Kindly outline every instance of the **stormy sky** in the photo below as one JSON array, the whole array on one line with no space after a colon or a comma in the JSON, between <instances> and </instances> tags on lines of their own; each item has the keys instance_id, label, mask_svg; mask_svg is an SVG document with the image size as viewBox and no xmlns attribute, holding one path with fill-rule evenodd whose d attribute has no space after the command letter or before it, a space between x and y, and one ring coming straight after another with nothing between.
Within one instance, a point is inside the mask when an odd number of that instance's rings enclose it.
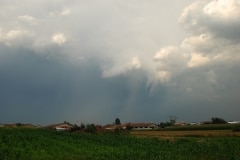
<instances>
[{"instance_id":1,"label":"stormy sky","mask_svg":"<svg viewBox=\"0 0 240 160\"><path fill-rule=\"evenodd\" d=\"M47 124L68 121L72 123L88 123L103 124L112 123L118 116L122 122L153 122L158 123L169 120L169 116L177 116L178 120L183 120L188 122L209 120L213 117L220 117L226 120L239 120L240 106L240 0L154 0L150 1L140 0L98 0L43 0L39 1L27 0L9 0L0 2L0 123L22 123Z\"/></svg>"}]
</instances>

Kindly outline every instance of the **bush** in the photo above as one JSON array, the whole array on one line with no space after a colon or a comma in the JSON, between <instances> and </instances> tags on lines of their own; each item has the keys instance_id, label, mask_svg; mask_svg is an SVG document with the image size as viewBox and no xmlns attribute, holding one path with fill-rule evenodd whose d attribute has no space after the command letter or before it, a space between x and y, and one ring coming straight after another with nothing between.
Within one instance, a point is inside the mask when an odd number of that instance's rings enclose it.
<instances>
[{"instance_id":1,"label":"bush","mask_svg":"<svg viewBox=\"0 0 240 160\"><path fill-rule=\"evenodd\" d=\"M234 126L232 130L234 132L240 132L240 125L236 125L238 126Z\"/></svg>"}]
</instances>

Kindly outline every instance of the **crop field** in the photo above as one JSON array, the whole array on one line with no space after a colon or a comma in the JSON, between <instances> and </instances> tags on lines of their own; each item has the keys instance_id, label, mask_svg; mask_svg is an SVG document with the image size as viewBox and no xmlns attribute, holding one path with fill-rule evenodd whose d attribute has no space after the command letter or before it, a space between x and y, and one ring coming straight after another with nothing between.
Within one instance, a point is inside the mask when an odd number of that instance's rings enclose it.
<instances>
[{"instance_id":1,"label":"crop field","mask_svg":"<svg viewBox=\"0 0 240 160\"><path fill-rule=\"evenodd\" d=\"M90 133L81 133L83 132L76 133L60 132L44 129L30 129L18 127L12 128L1 127L0 130L0 160L190 160L240 160L240 138L237 136L223 136L204 137L201 141L182 137L173 141L152 137L142 137L140 138L131 131L130 134L100 133L96 134ZM152 132L150 133L154 134L157 132Z\"/></svg>"},{"instance_id":2,"label":"crop field","mask_svg":"<svg viewBox=\"0 0 240 160\"><path fill-rule=\"evenodd\" d=\"M147 131L141 130L137 131L131 131L131 135L134 135L138 137L142 137L146 138L148 137L164 139L174 140L180 138L195 138L195 139L199 138L199 139L219 137L239 137L240 139L240 132L233 132L230 130L202 130L184 131L163 131L149 130Z\"/></svg>"},{"instance_id":3,"label":"crop field","mask_svg":"<svg viewBox=\"0 0 240 160\"><path fill-rule=\"evenodd\" d=\"M161 128L153 130L136 130L130 131L131 135L134 135L138 137L142 137L147 138L147 137L158 138L162 139L175 140L181 138L185 138L193 139L191 138L197 139L201 139L215 137L239 137L240 139L240 125L238 124L233 125L231 124L209 124L207 125L203 125L183 126L177 126L166 128Z\"/></svg>"}]
</instances>

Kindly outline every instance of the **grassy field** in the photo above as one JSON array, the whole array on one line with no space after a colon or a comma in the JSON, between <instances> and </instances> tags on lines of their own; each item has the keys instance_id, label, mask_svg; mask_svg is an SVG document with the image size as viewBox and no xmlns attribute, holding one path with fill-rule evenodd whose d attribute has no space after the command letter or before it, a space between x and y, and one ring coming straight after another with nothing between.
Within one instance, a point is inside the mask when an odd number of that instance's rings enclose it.
<instances>
[{"instance_id":1,"label":"grassy field","mask_svg":"<svg viewBox=\"0 0 240 160\"><path fill-rule=\"evenodd\" d=\"M59 132L43 129L12 128L4 128L0 128L0 159L3 160L69 160L162 160L190 160L239 160L240 156L240 138L237 136L230 136L221 133L221 136L204 137L201 141L187 138L183 136L172 141L159 138L161 131L142 131L141 134L146 134L151 132L151 135L157 134L157 138L147 136L143 138L139 138L136 132L130 132L130 134L125 134L103 133L99 134L81 133L77 133ZM175 136L174 132L168 132L169 135Z\"/></svg>"}]
</instances>

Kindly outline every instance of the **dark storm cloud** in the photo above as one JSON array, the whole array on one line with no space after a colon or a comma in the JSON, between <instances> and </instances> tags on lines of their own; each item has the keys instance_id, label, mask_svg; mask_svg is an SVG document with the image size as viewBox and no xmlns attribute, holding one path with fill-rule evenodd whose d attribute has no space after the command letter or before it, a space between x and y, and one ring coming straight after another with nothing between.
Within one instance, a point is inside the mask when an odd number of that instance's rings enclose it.
<instances>
[{"instance_id":1,"label":"dark storm cloud","mask_svg":"<svg viewBox=\"0 0 240 160\"><path fill-rule=\"evenodd\" d=\"M66 120L73 122L90 122L109 123L109 119L114 119L116 115L127 121L131 120L136 121L142 118L146 120L152 119L144 113L154 114L154 108L159 106L164 100L164 89L159 96L149 96L149 90L146 86L147 77L140 71L131 73L112 79L103 79L101 73L98 62L93 59L83 62L77 66L69 63L65 64L61 61L49 60L44 57L35 54L28 50L20 49L18 51L1 46L1 62L0 69L1 81L0 79L1 90L0 95L2 99L0 103L1 109L1 122L18 122L47 123ZM132 115L133 112L137 114Z\"/></svg>"},{"instance_id":2,"label":"dark storm cloud","mask_svg":"<svg viewBox=\"0 0 240 160\"><path fill-rule=\"evenodd\" d=\"M68 68L66 68L53 61L49 61L25 50L18 50L17 53L11 53L7 52L2 54L0 69L1 75L1 96L3 99L1 103L2 112L1 112L3 120L20 121L22 120L26 121L30 119L37 122L37 117L41 118L41 116L44 116L46 120L52 118L54 111L58 110L53 106L59 105L60 109L68 103L69 98L68 98L71 94L71 88L69 78L70 73L68 72ZM65 99L63 97L67 95L70 95ZM57 113L61 115L61 111Z\"/></svg>"}]
</instances>

